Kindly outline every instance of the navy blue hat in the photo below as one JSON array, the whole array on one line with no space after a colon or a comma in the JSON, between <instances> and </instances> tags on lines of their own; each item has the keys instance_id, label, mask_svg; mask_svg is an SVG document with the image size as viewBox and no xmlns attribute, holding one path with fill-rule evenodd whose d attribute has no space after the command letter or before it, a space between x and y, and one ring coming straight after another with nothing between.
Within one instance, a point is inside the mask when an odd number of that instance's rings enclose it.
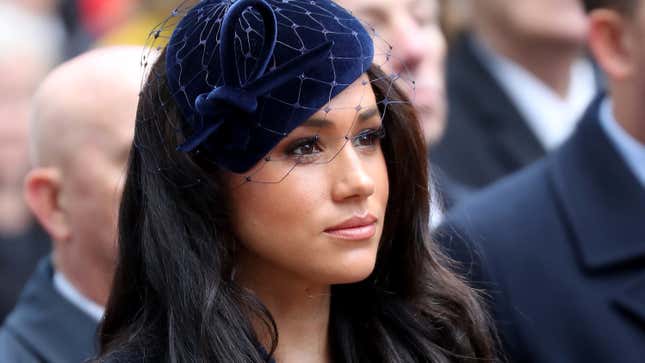
<instances>
[{"instance_id":1,"label":"navy blue hat","mask_svg":"<svg viewBox=\"0 0 645 363\"><path fill-rule=\"evenodd\" d=\"M370 69L374 55L374 47L369 34L355 17L338 5L328 0L204 0L190 10L177 26L167 46L166 66L169 89L183 116L181 128L185 139L178 149L187 152L198 151L223 168L238 173L246 172L265 156L279 141Z\"/></svg>"}]
</instances>

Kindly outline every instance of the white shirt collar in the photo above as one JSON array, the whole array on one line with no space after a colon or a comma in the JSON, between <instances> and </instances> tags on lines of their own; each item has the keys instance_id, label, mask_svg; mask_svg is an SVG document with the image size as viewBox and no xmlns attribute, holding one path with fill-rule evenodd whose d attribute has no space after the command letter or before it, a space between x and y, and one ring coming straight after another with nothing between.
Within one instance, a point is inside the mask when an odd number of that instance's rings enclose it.
<instances>
[{"instance_id":1,"label":"white shirt collar","mask_svg":"<svg viewBox=\"0 0 645 363\"><path fill-rule=\"evenodd\" d=\"M81 293L66 279L62 273L56 271L53 278L55 289L66 299L75 306L98 322L101 320L104 314L104 307L97 304L86 297Z\"/></svg>"},{"instance_id":2,"label":"white shirt collar","mask_svg":"<svg viewBox=\"0 0 645 363\"><path fill-rule=\"evenodd\" d=\"M567 97L563 99L549 87L531 73L509 59L489 49L478 40L474 38L473 42L474 48L486 67L512 101L526 121L529 127L547 151L556 148L566 140L573 132L577 123L597 93L597 83L593 67L589 61L583 58L575 62L572 68Z\"/></svg>"},{"instance_id":3,"label":"white shirt collar","mask_svg":"<svg viewBox=\"0 0 645 363\"><path fill-rule=\"evenodd\" d=\"M610 140L637 179L641 185L645 188L645 145L639 142L623 129L621 125L616 121L613 110L613 104L610 98L606 98L603 102L600 109L600 124Z\"/></svg>"}]
</instances>

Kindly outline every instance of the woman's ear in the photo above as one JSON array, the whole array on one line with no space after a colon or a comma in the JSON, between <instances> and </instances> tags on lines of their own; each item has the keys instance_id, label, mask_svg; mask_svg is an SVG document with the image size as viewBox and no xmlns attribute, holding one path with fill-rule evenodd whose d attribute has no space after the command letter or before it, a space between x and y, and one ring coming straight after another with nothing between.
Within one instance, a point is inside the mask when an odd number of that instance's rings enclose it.
<instances>
[{"instance_id":1,"label":"woman's ear","mask_svg":"<svg viewBox=\"0 0 645 363\"><path fill-rule=\"evenodd\" d=\"M633 71L634 64L633 47L638 45L634 44L630 35L631 22L616 11L606 9L594 10L590 15L589 47L599 65L607 75L611 79L619 81L629 77Z\"/></svg>"},{"instance_id":2,"label":"woman's ear","mask_svg":"<svg viewBox=\"0 0 645 363\"><path fill-rule=\"evenodd\" d=\"M53 240L57 242L69 240L71 234L64 206L61 202L62 183L62 178L59 170L55 168L37 168L30 171L25 178L24 189L24 194L26 201L32 212Z\"/></svg>"}]
</instances>

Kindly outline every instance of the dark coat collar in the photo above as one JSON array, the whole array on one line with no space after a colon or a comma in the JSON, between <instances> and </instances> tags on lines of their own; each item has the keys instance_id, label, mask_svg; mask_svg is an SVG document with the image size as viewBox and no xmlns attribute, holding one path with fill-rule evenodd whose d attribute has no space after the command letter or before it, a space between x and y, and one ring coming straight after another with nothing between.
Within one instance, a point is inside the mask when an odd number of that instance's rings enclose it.
<instances>
[{"instance_id":1,"label":"dark coat collar","mask_svg":"<svg viewBox=\"0 0 645 363\"><path fill-rule=\"evenodd\" d=\"M51 260L48 256L40 262L35 272L26 286L14 310L6 320L6 328L18 337L28 348L46 361L59 362L82 362L91 357L95 352L95 335L97 327L97 323L62 297L55 289L53 283L53 276L54 272Z\"/></svg>"},{"instance_id":2,"label":"dark coat collar","mask_svg":"<svg viewBox=\"0 0 645 363\"><path fill-rule=\"evenodd\" d=\"M599 97L590 107L572 138L552 156L550 172L557 196L561 203L583 261L585 267L589 270L599 270L617 267L645 258L645 191L639 183L602 129L599 122L599 110L603 97Z\"/></svg>"},{"instance_id":3,"label":"dark coat collar","mask_svg":"<svg viewBox=\"0 0 645 363\"><path fill-rule=\"evenodd\" d=\"M512 162L518 165L525 165L544 155L544 149L517 108L484 64L476 49L476 38L471 34L465 33L457 42L451 53L448 64L449 90L452 85L461 93L453 98L467 98L467 104L473 105L478 114L478 121L482 122L481 129L489 132L493 138L502 149L501 154L512 158Z\"/></svg>"}]
</instances>

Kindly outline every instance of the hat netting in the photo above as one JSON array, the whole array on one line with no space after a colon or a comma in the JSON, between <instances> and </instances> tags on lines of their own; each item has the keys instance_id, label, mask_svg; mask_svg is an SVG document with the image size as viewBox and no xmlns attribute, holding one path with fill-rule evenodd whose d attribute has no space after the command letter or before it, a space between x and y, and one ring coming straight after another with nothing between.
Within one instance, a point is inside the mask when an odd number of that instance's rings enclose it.
<instances>
[{"instance_id":1,"label":"hat netting","mask_svg":"<svg viewBox=\"0 0 645 363\"><path fill-rule=\"evenodd\" d=\"M159 140L143 140L137 137L134 144L141 152L166 153L187 152L201 161L239 175L240 183L279 183L300 167L318 167L334 161L344 147L374 148L386 134L383 116L389 106L411 102L396 95L395 85L407 95L414 96L415 83L406 70L377 77L362 76L347 79L341 75L348 62L364 62L369 55L359 46L338 51L332 45L338 37L356 37L356 31L344 23L358 20L351 15L341 16L329 7L341 7L329 1L265 0L275 15L277 30L275 47L279 47L284 59L285 50L292 51L294 60L308 52L312 58L323 58L332 71L330 75L317 73L315 64L281 83L279 93L269 89L257 97L257 108L251 111L253 123L245 122L243 113L228 114L228 119L212 133L204 132L216 122L207 113L194 111L200 106L196 98L206 98L225 83L225 75L212 73L213 63L220 63L219 47L222 40L222 22L229 8L238 1L192 1L183 2L162 22L149 33L141 64L146 70L144 90L168 85L168 75L164 67L153 67L164 47L181 49L176 60L179 70L177 88L168 92L142 92L141 96L157 108L139 114L137 122L152 122L159 130ZM233 42L227 63L236 69L234 74L238 84L243 86L264 75L284 70L284 62L277 64L275 54L267 59L266 70L259 65L267 36L263 17L255 7L247 7L234 21ZM310 127L307 136L294 141L288 148L289 153L279 152L273 147L299 126L293 123L294 118L317 114L323 120L334 122L334 112L351 110L354 115L351 125L344 133L332 133ZM399 62L394 47L380 36L375 28L368 24L360 22L373 41L373 65L382 69L395 69L387 63ZM368 100L375 81L388 91L376 100L376 108L362 99L351 106L333 99L349 86L358 87ZM198 33L200 41L191 43L171 35L186 16L195 17L200 25L182 31ZM264 149L251 150L251 154L260 155L249 168L249 157L236 158L254 147L254 138L260 139ZM210 89L195 97L186 91L195 82L204 82ZM378 127L360 128L358 120L375 116L380 119ZM307 48L303 39L317 36L330 43ZM213 109L230 107L237 99L210 105ZM171 123L174 135L164 134L161 122ZM173 166L160 164L152 172L164 174ZM302 96L304 90L324 98L323 102ZM177 187L188 187L201 181L195 180ZM179 113L182 117L172 117L171 109ZM369 68L364 66L360 73L366 73ZM245 94L241 92L236 98L244 98Z\"/></svg>"}]
</instances>

